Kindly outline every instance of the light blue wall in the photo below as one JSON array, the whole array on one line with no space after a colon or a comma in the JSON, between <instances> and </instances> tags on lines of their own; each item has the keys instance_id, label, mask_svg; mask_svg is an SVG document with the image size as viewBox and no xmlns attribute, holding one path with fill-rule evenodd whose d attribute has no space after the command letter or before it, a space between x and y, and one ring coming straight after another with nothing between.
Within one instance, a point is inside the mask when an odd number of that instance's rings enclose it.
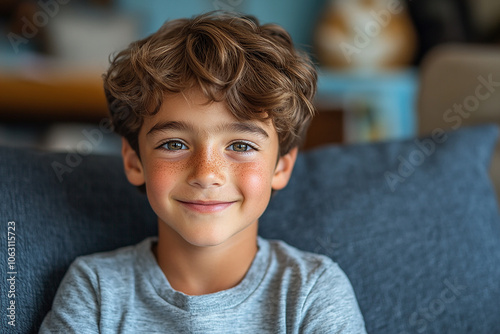
<instances>
[{"instance_id":1,"label":"light blue wall","mask_svg":"<svg viewBox=\"0 0 500 334\"><path fill-rule=\"evenodd\" d=\"M312 35L315 25L326 2L325 0L270 0L247 0L245 11L257 17L263 22L271 22L276 23L284 27L292 36L296 44L306 49L312 44Z\"/></svg>"},{"instance_id":2,"label":"light blue wall","mask_svg":"<svg viewBox=\"0 0 500 334\"><path fill-rule=\"evenodd\" d=\"M291 34L295 43L307 49L311 44L311 38L314 27L320 13L327 0L186 0L182 1L162 0L118 0L118 5L122 10L142 18L143 22L142 31L144 36L153 32L159 28L166 20L183 17L189 17L204 12L220 9L231 9L249 14L255 15L261 22L266 23L273 22L281 25Z\"/></svg>"},{"instance_id":3,"label":"light blue wall","mask_svg":"<svg viewBox=\"0 0 500 334\"><path fill-rule=\"evenodd\" d=\"M143 32L144 36L152 33L155 31L167 20L184 17L190 17L196 14L212 10L211 0L179 0L175 1L169 0L118 0L117 2L119 7L123 10L139 18L143 21Z\"/></svg>"}]
</instances>

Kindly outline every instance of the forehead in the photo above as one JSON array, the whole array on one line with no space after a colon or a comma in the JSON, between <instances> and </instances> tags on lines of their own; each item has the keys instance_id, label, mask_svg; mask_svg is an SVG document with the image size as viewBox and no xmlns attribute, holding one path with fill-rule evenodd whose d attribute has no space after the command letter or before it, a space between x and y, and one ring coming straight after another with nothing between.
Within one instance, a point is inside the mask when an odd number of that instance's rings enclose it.
<instances>
[{"instance_id":1,"label":"forehead","mask_svg":"<svg viewBox=\"0 0 500 334\"><path fill-rule=\"evenodd\" d=\"M193 89L179 93L165 93L163 99L161 106L156 114L144 118L141 132L148 134L157 130L164 129L192 131L229 132L253 132L268 137L274 137L278 135L271 119L265 118L265 112L262 117L256 117L255 119L245 120L237 117L230 112L226 102L209 101L201 91L196 89Z\"/></svg>"}]
</instances>

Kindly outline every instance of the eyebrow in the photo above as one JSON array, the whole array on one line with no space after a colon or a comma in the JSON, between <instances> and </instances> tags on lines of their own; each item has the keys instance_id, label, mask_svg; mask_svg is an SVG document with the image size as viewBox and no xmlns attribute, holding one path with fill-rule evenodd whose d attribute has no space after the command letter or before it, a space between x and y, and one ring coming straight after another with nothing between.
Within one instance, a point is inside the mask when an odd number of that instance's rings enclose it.
<instances>
[{"instance_id":1,"label":"eyebrow","mask_svg":"<svg viewBox=\"0 0 500 334\"><path fill-rule=\"evenodd\" d=\"M242 122L234 122L232 123L226 123L219 125L215 128L215 132L228 132L247 133L251 134L258 135L266 139L269 138L269 134L261 127L255 124ZM147 136L151 135L157 132L170 131L196 131L195 127L190 124L184 122L174 121L167 121L165 122L160 122L156 124L147 132Z\"/></svg>"},{"instance_id":2,"label":"eyebrow","mask_svg":"<svg viewBox=\"0 0 500 334\"><path fill-rule=\"evenodd\" d=\"M155 132L159 132L172 130L185 131L193 130L193 128L187 124L183 122L172 121L168 121L166 122L161 122L157 123L147 132L147 136L154 134Z\"/></svg>"}]
</instances>

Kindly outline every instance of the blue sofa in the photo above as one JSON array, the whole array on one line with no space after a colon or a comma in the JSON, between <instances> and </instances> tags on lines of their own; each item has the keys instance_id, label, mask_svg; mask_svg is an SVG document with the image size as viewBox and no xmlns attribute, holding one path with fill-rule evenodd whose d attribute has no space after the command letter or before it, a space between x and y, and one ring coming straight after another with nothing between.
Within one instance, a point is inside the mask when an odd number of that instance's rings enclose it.
<instances>
[{"instance_id":1,"label":"blue sofa","mask_svg":"<svg viewBox=\"0 0 500 334\"><path fill-rule=\"evenodd\" d=\"M445 133L438 131L425 138L341 146L327 146L300 154L289 186L275 195L260 222L260 236L278 238L304 250L326 254L339 263L352 282L369 333L393 334L416 333L500 333L500 217L495 194L488 173L491 156L498 134L498 127L491 125L482 125ZM145 196L127 182L123 174L120 157L43 152L0 147L0 270L1 274L0 323L2 333L35 333L51 304L58 285L72 260L79 255L109 250L138 242L156 232L156 220Z\"/></svg>"}]
</instances>

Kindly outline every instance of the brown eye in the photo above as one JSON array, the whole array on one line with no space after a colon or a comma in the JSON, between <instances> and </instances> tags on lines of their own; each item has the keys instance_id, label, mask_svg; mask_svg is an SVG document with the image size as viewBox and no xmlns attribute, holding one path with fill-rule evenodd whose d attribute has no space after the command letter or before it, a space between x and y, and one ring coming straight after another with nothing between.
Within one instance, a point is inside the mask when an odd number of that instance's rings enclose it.
<instances>
[{"instance_id":1,"label":"brown eye","mask_svg":"<svg viewBox=\"0 0 500 334\"><path fill-rule=\"evenodd\" d=\"M245 143L241 142L242 143L235 143L229 146L231 147L233 151L240 152L245 152L251 150L252 148L251 146Z\"/></svg>"},{"instance_id":2,"label":"brown eye","mask_svg":"<svg viewBox=\"0 0 500 334\"><path fill-rule=\"evenodd\" d=\"M187 149L187 147L182 143L178 141L170 141L166 143L163 146L165 149L174 151L175 150Z\"/></svg>"}]
</instances>

